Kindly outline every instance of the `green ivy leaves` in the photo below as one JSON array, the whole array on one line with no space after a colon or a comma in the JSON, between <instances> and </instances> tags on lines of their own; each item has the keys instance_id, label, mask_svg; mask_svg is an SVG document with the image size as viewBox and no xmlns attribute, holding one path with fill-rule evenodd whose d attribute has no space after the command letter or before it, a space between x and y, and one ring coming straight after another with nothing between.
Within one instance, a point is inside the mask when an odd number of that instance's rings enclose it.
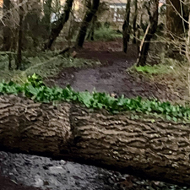
<instances>
[{"instance_id":1,"label":"green ivy leaves","mask_svg":"<svg viewBox=\"0 0 190 190\"><path fill-rule=\"evenodd\" d=\"M133 99L129 99L122 96L118 98L115 98L105 93L101 93L95 92L91 93L87 91L81 92L75 92L72 88L68 86L63 89L58 87L50 88L46 86L38 75L35 74L30 77L28 77L28 81L23 85L17 84L13 82L6 83L4 82L0 83L0 93L5 94L21 94L32 99L36 101L45 102L45 103L55 101L70 101L80 103L84 105L88 108L95 109L100 109L104 108L112 113L115 113L123 111L134 111L138 113L142 113L147 114L151 113L154 114L159 114L165 116L166 119L175 121L176 123L178 119L182 119L190 120L190 107L183 107L179 105L173 105L169 102L161 102L157 100L144 100L140 97L135 98Z\"/></svg>"}]
</instances>

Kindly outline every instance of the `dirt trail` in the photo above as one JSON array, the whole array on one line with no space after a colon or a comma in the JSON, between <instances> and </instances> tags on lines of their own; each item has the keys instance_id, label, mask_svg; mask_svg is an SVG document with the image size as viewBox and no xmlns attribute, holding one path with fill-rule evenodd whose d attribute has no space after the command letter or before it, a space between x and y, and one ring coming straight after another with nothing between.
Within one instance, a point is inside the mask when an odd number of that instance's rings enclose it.
<instances>
[{"instance_id":1,"label":"dirt trail","mask_svg":"<svg viewBox=\"0 0 190 190\"><path fill-rule=\"evenodd\" d=\"M86 42L84 45L84 49L77 51L77 57L80 58L91 59L100 61L103 64L100 66L96 66L92 68L85 68L81 69L75 68L71 68L63 69L56 78L51 79L46 82L51 86L57 85L61 87L64 87L69 84L77 91L85 91L83 90L93 91L94 89L99 92L115 93L119 96L123 94L126 97L130 98L139 96L147 98L156 98L162 101L166 101L179 102L183 99L184 94L184 90L181 86L179 89L171 90L169 86L166 82L157 81L151 82L144 77L139 75L135 77L130 74L126 72L126 69L132 66L136 62L137 58L137 49L135 45L129 45L127 54L122 53L122 41L123 40L119 39L113 42ZM167 78L166 77L166 81L172 81L171 79Z\"/></svg>"},{"instance_id":2,"label":"dirt trail","mask_svg":"<svg viewBox=\"0 0 190 190\"><path fill-rule=\"evenodd\" d=\"M78 57L82 58L98 60L102 63L102 66L98 66L91 68L78 69L76 68L70 68L62 70L59 74L55 79L54 83L60 87L64 87L69 84L73 88L77 91L86 91L84 90L92 91L95 89L96 91L101 92L114 93L120 96L122 94L129 98L134 97L140 96L145 97L155 97L164 100L170 98L171 94L167 95L164 85L157 84L151 85L149 82L142 78L137 77L137 78L133 77L125 71L135 63L137 55L134 46L129 46L129 50L127 55L121 52L107 51L104 50L100 52L101 47L96 50L92 50L93 46L90 48L86 48L78 52Z\"/></svg>"}]
</instances>

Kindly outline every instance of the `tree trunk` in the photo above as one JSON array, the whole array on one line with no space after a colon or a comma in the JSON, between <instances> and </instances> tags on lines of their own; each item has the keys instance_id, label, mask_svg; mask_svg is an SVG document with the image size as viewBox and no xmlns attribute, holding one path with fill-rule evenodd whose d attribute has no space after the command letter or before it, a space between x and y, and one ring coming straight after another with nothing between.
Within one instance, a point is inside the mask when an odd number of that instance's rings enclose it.
<instances>
[{"instance_id":1,"label":"tree trunk","mask_svg":"<svg viewBox=\"0 0 190 190\"><path fill-rule=\"evenodd\" d=\"M50 28L51 23L51 19L52 7L52 0L45 0L43 5L44 9L44 16L42 20L42 23L45 24L46 31L48 32L48 35L50 35L50 30L51 26Z\"/></svg>"},{"instance_id":2,"label":"tree trunk","mask_svg":"<svg viewBox=\"0 0 190 190\"><path fill-rule=\"evenodd\" d=\"M129 24L130 20L130 12L131 0L128 0L126 6L126 14L123 26L123 52L126 53L127 53L128 44L130 37L130 22Z\"/></svg>"},{"instance_id":3,"label":"tree trunk","mask_svg":"<svg viewBox=\"0 0 190 190\"><path fill-rule=\"evenodd\" d=\"M50 35L48 41L45 45L45 49L51 49L51 47L53 43L59 35L64 26L67 21L68 21L69 17L72 7L74 0L67 0L65 4L64 12L57 21L53 22L52 27L51 25L51 30Z\"/></svg>"},{"instance_id":4,"label":"tree trunk","mask_svg":"<svg viewBox=\"0 0 190 190\"><path fill-rule=\"evenodd\" d=\"M9 13L11 4L10 0L4 0L3 3L3 20L2 18L4 26L3 27L3 45L2 50L5 51L9 51L11 47L11 38L12 34L11 36L10 21L10 11Z\"/></svg>"},{"instance_id":5,"label":"tree trunk","mask_svg":"<svg viewBox=\"0 0 190 190\"><path fill-rule=\"evenodd\" d=\"M167 37L171 38L170 39L170 43L168 44L166 44L167 56L171 58L180 60L183 59L185 52L184 44L185 44L184 38L186 34L187 24L188 21L187 20L188 10L185 4L184 5L184 0L167 0L166 18L167 30ZM171 40L173 40L173 43L171 43Z\"/></svg>"},{"instance_id":6,"label":"tree trunk","mask_svg":"<svg viewBox=\"0 0 190 190\"><path fill-rule=\"evenodd\" d=\"M87 39L89 40L94 41L94 33L95 27L97 20L97 16L94 16L92 20L91 26L89 31L88 34Z\"/></svg>"},{"instance_id":7,"label":"tree trunk","mask_svg":"<svg viewBox=\"0 0 190 190\"><path fill-rule=\"evenodd\" d=\"M22 56L22 47L23 31L23 20L24 12L23 8L21 4L22 4L23 0L19 0L19 5L20 3L19 8L19 24L18 28L19 26L18 31L18 41L17 54L16 65L16 69L20 69L21 68Z\"/></svg>"},{"instance_id":8,"label":"tree trunk","mask_svg":"<svg viewBox=\"0 0 190 190\"><path fill-rule=\"evenodd\" d=\"M90 23L95 15L99 7L100 1L101 0L91 0L93 1L91 5L87 11L84 18L80 28L80 30L77 37L76 44L77 47L83 47L84 41L86 36L87 30L90 24Z\"/></svg>"},{"instance_id":9,"label":"tree trunk","mask_svg":"<svg viewBox=\"0 0 190 190\"><path fill-rule=\"evenodd\" d=\"M181 1L179 0L166 0L167 5L166 14L166 25L169 33L168 34L171 38L176 37L176 38L181 37L183 36L185 31L183 30L185 29L183 23L183 18L182 20L183 14L183 4L179 2Z\"/></svg>"},{"instance_id":10,"label":"tree trunk","mask_svg":"<svg viewBox=\"0 0 190 190\"><path fill-rule=\"evenodd\" d=\"M137 63L137 66L145 66L146 64L146 62L147 58L150 45L151 40L155 33L157 28L158 22L158 10L159 0L154 0L153 14L151 15L152 14L148 11L149 12L150 22L148 28L147 33L145 33L145 37L144 41L142 45L142 47L140 47L140 51L139 56Z\"/></svg>"},{"instance_id":11,"label":"tree trunk","mask_svg":"<svg viewBox=\"0 0 190 190\"><path fill-rule=\"evenodd\" d=\"M137 35L136 36L137 26L137 22L138 8L137 3L138 5L138 0L136 0L134 1L135 5L135 11L133 21L133 36L134 34L133 40L133 44L137 44L136 43L137 39L136 41Z\"/></svg>"},{"instance_id":12,"label":"tree trunk","mask_svg":"<svg viewBox=\"0 0 190 190\"><path fill-rule=\"evenodd\" d=\"M131 119L132 113L126 112L115 115L110 114L104 110L100 111L95 111L89 110L81 106L68 103L62 103L58 105L36 103L29 99L12 96L0 96L0 149L19 151L60 158L84 162L107 167L128 173L131 171L137 174L143 174L144 176L175 183L182 183L185 185L190 185L190 159L189 155L190 149L190 123L174 123L161 119L154 119L149 116L143 115L142 119Z\"/></svg>"}]
</instances>

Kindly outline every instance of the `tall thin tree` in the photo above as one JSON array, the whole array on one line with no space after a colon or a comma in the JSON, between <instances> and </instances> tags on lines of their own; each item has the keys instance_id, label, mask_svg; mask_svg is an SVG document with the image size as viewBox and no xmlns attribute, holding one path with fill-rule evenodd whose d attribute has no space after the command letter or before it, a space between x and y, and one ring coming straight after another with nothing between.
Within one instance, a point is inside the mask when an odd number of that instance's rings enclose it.
<instances>
[{"instance_id":1,"label":"tall thin tree","mask_svg":"<svg viewBox=\"0 0 190 190\"><path fill-rule=\"evenodd\" d=\"M143 43L141 48L140 46L140 50L139 57L137 62L137 66L145 66L147 58L150 45L151 40L155 33L157 28L158 22L158 12L159 0L152 0L153 7L152 8L152 12L151 14L150 7L151 6L147 7L147 9L149 16L149 24L145 33L145 37Z\"/></svg>"},{"instance_id":2,"label":"tall thin tree","mask_svg":"<svg viewBox=\"0 0 190 190\"><path fill-rule=\"evenodd\" d=\"M183 8L182 4L183 0L166 0L167 5L166 12L166 24L168 31L168 37L169 35L172 39L173 37L173 35L177 37L182 37L183 33L184 35L183 17Z\"/></svg>"},{"instance_id":3,"label":"tall thin tree","mask_svg":"<svg viewBox=\"0 0 190 190\"><path fill-rule=\"evenodd\" d=\"M86 36L87 30L90 24L90 23L95 15L99 7L100 1L101 0L92 0L92 3L90 0L89 6L87 10L81 25L77 38L76 42L76 46L79 47L83 47L84 41Z\"/></svg>"},{"instance_id":4,"label":"tall thin tree","mask_svg":"<svg viewBox=\"0 0 190 190\"><path fill-rule=\"evenodd\" d=\"M51 49L53 43L59 35L64 26L67 21L68 21L69 17L72 7L74 0L66 0L65 4L64 11L60 16L56 22L55 20L52 24L50 33L49 38L47 43L46 43L44 48L47 49Z\"/></svg>"},{"instance_id":5,"label":"tall thin tree","mask_svg":"<svg viewBox=\"0 0 190 190\"><path fill-rule=\"evenodd\" d=\"M52 0L44 0L43 5L44 12L44 16L42 20L43 24L45 24L46 29L49 34L50 30L51 20L52 6Z\"/></svg>"},{"instance_id":6,"label":"tall thin tree","mask_svg":"<svg viewBox=\"0 0 190 190\"><path fill-rule=\"evenodd\" d=\"M137 22L138 8L138 0L134 0L134 4L135 8L134 11L133 26L133 35L134 35L133 39L133 43L136 44L136 39L137 35L136 37L137 26Z\"/></svg>"},{"instance_id":7,"label":"tall thin tree","mask_svg":"<svg viewBox=\"0 0 190 190\"><path fill-rule=\"evenodd\" d=\"M11 46L11 36L10 21L10 11L11 1L9 0L4 0L3 3L3 20L2 18L3 22L3 45L2 49L3 51L7 51L10 50Z\"/></svg>"},{"instance_id":8,"label":"tall thin tree","mask_svg":"<svg viewBox=\"0 0 190 190\"><path fill-rule=\"evenodd\" d=\"M131 0L128 0L126 6L126 13L124 22L123 27L123 52L126 53L127 53L128 44L130 37L130 14L131 10L130 8L131 4Z\"/></svg>"},{"instance_id":9,"label":"tall thin tree","mask_svg":"<svg viewBox=\"0 0 190 190\"><path fill-rule=\"evenodd\" d=\"M23 24L24 10L22 6L23 0L19 0L19 11L18 9L19 15L19 19L18 34L18 41L17 54L16 65L17 65L16 69L20 69L21 68L22 56L22 47L23 31Z\"/></svg>"}]
</instances>

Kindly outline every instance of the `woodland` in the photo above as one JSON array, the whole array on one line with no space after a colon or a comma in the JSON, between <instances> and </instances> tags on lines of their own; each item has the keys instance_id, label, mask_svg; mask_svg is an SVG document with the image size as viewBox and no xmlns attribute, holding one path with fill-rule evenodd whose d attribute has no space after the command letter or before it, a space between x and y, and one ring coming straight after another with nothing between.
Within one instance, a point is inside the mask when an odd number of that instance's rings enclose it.
<instances>
[{"instance_id":1,"label":"woodland","mask_svg":"<svg viewBox=\"0 0 190 190\"><path fill-rule=\"evenodd\" d=\"M154 0L145 1L141 0L112 1L94 0L32 0L3 0L0 10L0 150L25 153L89 164L156 180L189 187L190 183L190 31L190 2L186 0L168 0L164 1ZM132 181L126 189L133 189Z\"/></svg>"}]
</instances>

